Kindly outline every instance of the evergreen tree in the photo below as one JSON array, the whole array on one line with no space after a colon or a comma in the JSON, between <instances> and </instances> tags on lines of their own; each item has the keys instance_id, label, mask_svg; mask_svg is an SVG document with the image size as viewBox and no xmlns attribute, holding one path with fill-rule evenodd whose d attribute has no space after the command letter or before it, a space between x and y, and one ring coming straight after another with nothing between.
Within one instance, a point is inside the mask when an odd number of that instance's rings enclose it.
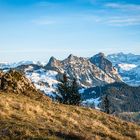
<instances>
[{"instance_id":1,"label":"evergreen tree","mask_svg":"<svg viewBox=\"0 0 140 140\"><path fill-rule=\"evenodd\" d=\"M74 78L72 82L71 91L71 99L70 97L71 104L78 105L80 104L81 99L81 95L79 93L78 89L78 85L76 79Z\"/></svg>"},{"instance_id":2,"label":"evergreen tree","mask_svg":"<svg viewBox=\"0 0 140 140\"><path fill-rule=\"evenodd\" d=\"M58 86L58 90L62 97L62 98L59 99L60 102L65 104L78 105L79 105L81 98L80 94L78 92L78 86L75 78L72 82L68 81L68 79L65 73L63 76L63 80L61 82Z\"/></svg>"},{"instance_id":3,"label":"evergreen tree","mask_svg":"<svg viewBox=\"0 0 140 140\"><path fill-rule=\"evenodd\" d=\"M104 112L108 114L110 114L110 102L107 94L106 94L103 101L104 108Z\"/></svg>"},{"instance_id":4,"label":"evergreen tree","mask_svg":"<svg viewBox=\"0 0 140 140\"><path fill-rule=\"evenodd\" d=\"M60 84L58 84L58 91L61 95L63 97L58 100L62 103L63 103L67 104L68 100L69 87L68 83L68 79L66 75L67 74L63 74L63 81L62 79Z\"/></svg>"}]
</instances>

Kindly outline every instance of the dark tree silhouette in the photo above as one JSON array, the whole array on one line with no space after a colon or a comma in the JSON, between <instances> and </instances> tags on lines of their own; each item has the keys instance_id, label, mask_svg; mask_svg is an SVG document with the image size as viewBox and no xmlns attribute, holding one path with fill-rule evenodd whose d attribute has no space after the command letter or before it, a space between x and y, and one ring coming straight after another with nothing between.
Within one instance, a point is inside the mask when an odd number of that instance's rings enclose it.
<instances>
[{"instance_id":1,"label":"dark tree silhouette","mask_svg":"<svg viewBox=\"0 0 140 140\"><path fill-rule=\"evenodd\" d=\"M68 101L68 96L69 90L68 79L66 75L65 73L63 76L63 81L62 79L60 84L58 84L58 92L61 94L62 98L59 98L59 100L61 103L65 103L65 105Z\"/></svg>"},{"instance_id":2,"label":"dark tree silhouette","mask_svg":"<svg viewBox=\"0 0 140 140\"><path fill-rule=\"evenodd\" d=\"M108 114L110 114L110 103L108 95L106 94L103 101L104 112Z\"/></svg>"},{"instance_id":3,"label":"dark tree silhouette","mask_svg":"<svg viewBox=\"0 0 140 140\"><path fill-rule=\"evenodd\" d=\"M7 80L3 77L1 77L1 85L0 86L1 90L5 90L6 89L8 85Z\"/></svg>"},{"instance_id":4,"label":"dark tree silhouette","mask_svg":"<svg viewBox=\"0 0 140 140\"><path fill-rule=\"evenodd\" d=\"M58 86L58 91L61 95L63 97L59 99L60 102L66 104L75 105L79 105L81 98L81 97L78 91L78 86L75 78L72 82L69 80L68 79L65 73L63 76L63 80L61 82Z\"/></svg>"},{"instance_id":5,"label":"dark tree silhouette","mask_svg":"<svg viewBox=\"0 0 140 140\"><path fill-rule=\"evenodd\" d=\"M70 104L79 105L81 101L81 95L79 93L78 89L78 85L76 79L74 78L72 82L71 89L71 91L70 96L71 94L70 100Z\"/></svg>"}]
</instances>

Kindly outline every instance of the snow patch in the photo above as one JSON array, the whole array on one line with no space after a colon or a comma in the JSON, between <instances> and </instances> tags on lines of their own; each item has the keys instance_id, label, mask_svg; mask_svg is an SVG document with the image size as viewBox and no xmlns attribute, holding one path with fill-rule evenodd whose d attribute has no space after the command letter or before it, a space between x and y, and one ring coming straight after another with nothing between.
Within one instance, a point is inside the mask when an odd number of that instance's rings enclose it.
<instances>
[{"instance_id":1,"label":"snow patch","mask_svg":"<svg viewBox=\"0 0 140 140\"><path fill-rule=\"evenodd\" d=\"M85 89L86 88L81 88L80 90L79 88L79 93L82 94L84 93Z\"/></svg>"},{"instance_id":2,"label":"snow patch","mask_svg":"<svg viewBox=\"0 0 140 140\"><path fill-rule=\"evenodd\" d=\"M94 108L100 110L99 105L101 102L100 97L99 97L97 98L93 99L95 98L88 99L82 102L82 105L88 107L96 107Z\"/></svg>"},{"instance_id":3,"label":"snow patch","mask_svg":"<svg viewBox=\"0 0 140 140\"><path fill-rule=\"evenodd\" d=\"M127 71L133 70L132 69L137 67L138 66L134 64L130 64L122 63L123 64L119 64L119 66L122 70Z\"/></svg>"}]
</instances>

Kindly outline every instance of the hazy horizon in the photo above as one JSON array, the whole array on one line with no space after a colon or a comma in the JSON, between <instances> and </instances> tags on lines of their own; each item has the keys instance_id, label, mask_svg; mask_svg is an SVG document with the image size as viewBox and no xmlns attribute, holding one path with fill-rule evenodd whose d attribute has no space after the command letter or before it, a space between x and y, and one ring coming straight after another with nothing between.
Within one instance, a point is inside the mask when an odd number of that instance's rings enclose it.
<instances>
[{"instance_id":1,"label":"hazy horizon","mask_svg":"<svg viewBox=\"0 0 140 140\"><path fill-rule=\"evenodd\" d=\"M106 56L110 55L124 53L122 54L129 55L127 54L139 55L140 57L140 54L130 53L131 52L127 53L123 52L111 53L107 54L103 52L97 52L99 53L95 53L91 55L87 56L80 55L76 54L78 55L71 53L67 54L62 57L61 56L53 55L49 57L47 57L44 59L20 59L13 61L15 60L8 61L10 60L6 61L0 61L1 65L3 63L7 64L5 63L9 64L8 63L14 64L12 63L26 62L32 62L37 63L41 62L43 64L44 62L44 64L48 63L51 57L57 58L56 59L61 61L69 57L71 54L78 57L88 58L92 57L97 54L102 53L106 54L104 55Z\"/></svg>"}]
</instances>

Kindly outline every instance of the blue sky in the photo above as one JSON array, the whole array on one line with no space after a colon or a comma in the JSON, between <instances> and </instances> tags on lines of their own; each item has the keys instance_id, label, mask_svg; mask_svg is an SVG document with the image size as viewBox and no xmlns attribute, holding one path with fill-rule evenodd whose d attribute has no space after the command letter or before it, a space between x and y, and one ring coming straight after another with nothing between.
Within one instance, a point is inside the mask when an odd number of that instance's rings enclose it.
<instances>
[{"instance_id":1,"label":"blue sky","mask_svg":"<svg viewBox=\"0 0 140 140\"><path fill-rule=\"evenodd\" d=\"M93 55L99 52L104 52L107 54L111 53L120 52L140 54L140 0L135 1L133 0L0 0L0 61L10 61L32 60L36 60L47 61L52 55L59 59L62 59L66 57L71 53L75 55L88 57Z\"/></svg>"}]
</instances>

